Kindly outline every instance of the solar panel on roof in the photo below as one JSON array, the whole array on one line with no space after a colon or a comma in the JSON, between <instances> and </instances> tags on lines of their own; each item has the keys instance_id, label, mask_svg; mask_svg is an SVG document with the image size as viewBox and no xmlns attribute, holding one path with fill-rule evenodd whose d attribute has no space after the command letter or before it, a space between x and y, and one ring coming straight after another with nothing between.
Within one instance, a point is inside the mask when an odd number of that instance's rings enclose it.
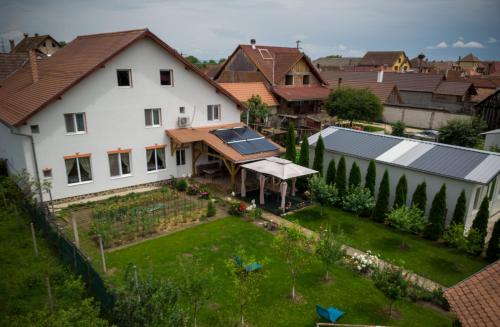
<instances>
[{"instance_id":1,"label":"solar panel on roof","mask_svg":"<svg viewBox=\"0 0 500 327\"><path fill-rule=\"evenodd\" d=\"M262 136L261 136L251 129L247 127L241 127L239 128L235 128L233 129L236 133L240 135L242 139L249 139L258 138L262 138Z\"/></svg>"},{"instance_id":2,"label":"solar panel on roof","mask_svg":"<svg viewBox=\"0 0 500 327\"><path fill-rule=\"evenodd\" d=\"M258 139L247 141L248 142L258 150L257 152L262 152L273 151L278 149L278 147L271 143L267 140L262 138L263 139Z\"/></svg>"},{"instance_id":3,"label":"solar panel on roof","mask_svg":"<svg viewBox=\"0 0 500 327\"><path fill-rule=\"evenodd\" d=\"M230 146L241 154L244 155L251 154L259 152L257 149L250 144L251 143L247 141L244 141L240 142L236 142L227 144Z\"/></svg>"},{"instance_id":4,"label":"solar panel on roof","mask_svg":"<svg viewBox=\"0 0 500 327\"><path fill-rule=\"evenodd\" d=\"M245 126L246 127L239 127L231 129L223 129L214 131L214 134L219 137L223 141L241 154L244 155L252 154L262 152L273 151L279 148L273 144L260 135L250 128Z\"/></svg>"},{"instance_id":5,"label":"solar panel on roof","mask_svg":"<svg viewBox=\"0 0 500 327\"><path fill-rule=\"evenodd\" d=\"M219 130L216 130L214 133L222 140L227 143L230 142L235 141L242 140L242 137L232 129L223 129Z\"/></svg>"}]
</instances>

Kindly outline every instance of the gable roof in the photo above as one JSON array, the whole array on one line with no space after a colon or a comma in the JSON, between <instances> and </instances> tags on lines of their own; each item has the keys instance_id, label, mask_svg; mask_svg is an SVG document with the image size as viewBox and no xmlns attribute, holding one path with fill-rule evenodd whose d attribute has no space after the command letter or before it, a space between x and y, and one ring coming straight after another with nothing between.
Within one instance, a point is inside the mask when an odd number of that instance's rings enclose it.
<instances>
[{"instance_id":1,"label":"gable roof","mask_svg":"<svg viewBox=\"0 0 500 327\"><path fill-rule=\"evenodd\" d=\"M467 55L466 56L459 60L459 62L480 62L480 59L472 53L471 53Z\"/></svg>"},{"instance_id":2,"label":"gable roof","mask_svg":"<svg viewBox=\"0 0 500 327\"><path fill-rule=\"evenodd\" d=\"M500 260L497 261L452 287L445 290L444 295L448 301L452 310L454 311L463 327L488 326L498 326L500 322L499 314L500 310Z\"/></svg>"},{"instance_id":3,"label":"gable roof","mask_svg":"<svg viewBox=\"0 0 500 327\"><path fill-rule=\"evenodd\" d=\"M337 127L329 127L321 132L325 146L325 150L379 162L429 174L485 185L500 173L500 153L484 151L438 143L372 133ZM317 141L319 133L309 137L309 143L312 148Z\"/></svg>"},{"instance_id":4,"label":"gable roof","mask_svg":"<svg viewBox=\"0 0 500 327\"><path fill-rule=\"evenodd\" d=\"M401 55L404 55L408 59L403 51L368 51L359 63L360 66L393 66Z\"/></svg>"},{"instance_id":5,"label":"gable roof","mask_svg":"<svg viewBox=\"0 0 500 327\"><path fill-rule=\"evenodd\" d=\"M25 64L28 58L27 53L0 53L0 81L5 79Z\"/></svg>"},{"instance_id":6,"label":"gable roof","mask_svg":"<svg viewBox=\"0 0 500 327\"><path fill-rule=\"evenodd\" d=\"M136 30L80 36L58 51L52 56L38 60L39 82L33 83L31 73L31 66L28 62L24 67L3 81L0 91L0 120L10 125L20 125L49 104L62 96L63 94L106 63L140 39L148 38L152 40L184 65L186 69L190 70L213 86L217 92L222 93L239 106L243 105L237 99L198 69L175 50L162 41L147 29Z\"/></svg>"},{"instance_id":7,"label":"gable roof","mask_svg":"<svg viewBox=\"0 0 500 327\"><path fill-rule=\"evenodd\" d=\"M329 67L336 67L340 68L346 66L354 66L358 65L362 58L358 57L323 57L317 59L313 61L314 66Z\"/></svg>"},{"instance_id":8,"label":"gable roof","mask_svg":"<svg viewBox=\"0 0 500 327\"><path fill-rule=\"evenodd\" d=\"M403 102L401 96L397 87L394 83L386 82L366 81L362 80L358 81L350 80L345 81L341 80L341 87L348 87L356 89L369 89L372 93L376 95L382 103L386 103L389 97L394 93L398 99L400 103ZM338 81L331 81L330 89L335 90L338 86Z\"/></svg>"},{"instance_id":9,"label":"gable roof","mask_svg":"<svg viewBox=\"0 0 500 327\"><path fill-rule=\"evenodd\" d=\"M236 97L239 101L244 102L248 101L253 95L259 95L264 103L268 106L277 106L278 102L272 94L267 88L263 82L249 82L245 83L219 83L222 87Z\"/></svg>"},{"instance_id":10,"label":"gable roof","mask_svg":"<svg viewBox=\"0 0 500 327\"><path fill-rule=\"evenodd\" d=\"M472 83L465 81L442 81L433 93L438 94L449 95L464 96L469 90L472 95L476 93Z\"/></svg>"},{"instance_id":11,"label":"gable roof","mask_svg":"<svg viewBox=\"0 0 500 327\"><path fill-rule=\"evenodd\" d=\"M317 100L326 100L330 92L330 91L327 87L321 86L292 87L286 86L275 86L273 89L274 93L287 101L294 101Z\"/></svg>"},{"instance_id":12,"label":"gable roof","mask_svg":"<svg viewBox=\"0 0 500 327\"><path fill-rule=\"evenodd\" d=\"M265 77L270 84L273 84L273 60L274 62L274 82L276 83L283 79L296 63L303 59L305 60L311 71L321 83L326 84L317 70L305 54L295 47L283 47L259 45L255 45L255 49L250 45L240 44L224 63L221 66L215 77L216 80L240 48L245 54L254 64ZM267 55L267 51L274 60L264 58L262 54Z\"/></svg>"},{"instance_id":13,"label":"gable roof","mask_svg":"<svg viewBox=\"0 0 500 327\"><path fill-rule=\"evenodd\" d=\"M16 53L21 53L25 52L26 53L37 48L44 42L48 39L52 42L53 42L58 46L60 47L60 44L53 38L49 35L36 35L34 36L29 36L25 37L15 46L14 51Z\"/></svg>"}]
</instances>

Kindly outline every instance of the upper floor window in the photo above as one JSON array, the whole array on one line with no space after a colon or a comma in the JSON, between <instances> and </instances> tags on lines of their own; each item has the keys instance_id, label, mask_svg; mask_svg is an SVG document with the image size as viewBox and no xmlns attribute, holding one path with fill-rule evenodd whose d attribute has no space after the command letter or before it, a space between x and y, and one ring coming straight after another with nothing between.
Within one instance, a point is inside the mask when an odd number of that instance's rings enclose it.
<instances>
[{"instance_id":1,"label":"upper floor window","mask_svg":"<svg viewBox=\"0 0 500 327\"><path fill-rule=\"evenodd\" d=\"M185 149L177 149L176 152L176 162L177 166L185 165L186 164Z\"/></svg>"},{"instance_id":2,"label":"upper floor window","mask_svg":"<svg viewBox=\"0 0 500 327\"><path fill-rule=\"evenodd\" d=\"M123 87L131 87L132 85L131 70L129 69L118 69L117 72L117 78L118 86Z\"/></svg>"},{"instance_id":3,"label":"upper floor window","mask_svg":"<svg viewBox=\"0 0 500 327\"><path fill-rule=\"evenodd\" d=\"M221 105L219 104L217 105L208 105L207 108L207 119L210 121L216 121L221 119Z\"/></svg>"},{"instance_id":4,"label":"upper floor window","mask_svg":"<svg viewBox=\"0 0 500 327\"><path fill-rule=\"evenodd\" d=\"M173 86L173 71L171 70L160 70L160 84L163 86Z\"/></svg>"},{"instance_id":5,"label":"upper floor window","mask_svg":"<svg viewBox=\"0 0 500 327\"><path fill-rule=\"evenodd\" d=\"M83 155L75 154L77 155L64 157L66 169L67 177L68 184L75 184L90 181L92 181L92 175L90 159L90 154L81 154Z\"/></svg>"},{"instance_id":6,"label":"upper floor window","mask_svg":"<svg viewBox=\"0 0 500 327\"><path fill-rule=\"evenodd\" d=\"M85 113L71 113L69 114L64 114L65 121L66 131L69 134L84 133L86 132L86 124Z\"/></svg>"},{"instance_id":7,"label":"upper floor window","mask_svg":"<svg viewBox=\"0 0 500 327\"><path fill-rule=\"evenodd\" d=\"M130 155L130 150L118 150L116 151L112 151L108 152L108 156L110 171L110 176L113 177L125 176L131 174Z\"/></svg>"},{"instance_id":8,"label":"upper floor window","mask_svg":"<svg viewBox=\"0 0 500 327\"><path fill-rule=\"evenodd\" d=\"M30 127L32 135L33 134L39 134L40 132L39 125L31 125Z\"/></svg>"},{"instance_id":9,"label":"upper floor window","mask_svg":"<svg viewBox=\"0 0 500 327\"><path fill-rule=\"evenodd\" d=\"M285 85L293 85L293 75L286 75L285 78Z\"/></svg>"},{"instance_id":10,"label":"upper floor window","mask_svg":"<svg viewBox=\"0 0 500 327\"><path fill-rule=\"evenodd\" d=\"M147 170L150 171L157 171L163 169L165 169L165 146L163 145L155 145L157 146L148 147L146 148Z\"/></svg>"},{"instance_id":11,"label":"upper floor window","mask_svg":"<svg viewBox=\"0 0 500 327\"><path fill-rule=\"evenodd\" d=\"M185 114L185 107L181 106L183 107L179 107L179 113L181 114Z\"/></svg>"},{"instance_id":12,"label":"upper floor window","mask_svg":"<svg viewBox=\"0 0 500 327\"><path fill-rule=\"evenodd\" d=\"M303 85L309 85L310 81L310 75L303 75Z\"/></svg>"},{"instance_id":13,"label":"upper floor window","mask_svg":"<svg viewBox=\"0 0 500 327\"><path fill-rule=\"evenodd\" d=\"M156 108L152 109L145 109L145 125L148 127L156 127L161 126L161 109L159 108Z\"/></svg>"}]
</instances>

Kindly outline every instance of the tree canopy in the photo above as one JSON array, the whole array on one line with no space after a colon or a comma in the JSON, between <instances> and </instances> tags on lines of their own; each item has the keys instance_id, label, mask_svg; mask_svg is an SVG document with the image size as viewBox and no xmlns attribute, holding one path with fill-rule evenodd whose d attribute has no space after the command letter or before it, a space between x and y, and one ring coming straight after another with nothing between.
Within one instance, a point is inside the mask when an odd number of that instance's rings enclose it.
<instances>
[{"instance_id":1,"label":"tree canopy","mask_svg":"<svg viewBox=\"0 0 500 327\"><path fill-rule=\"evenodd\" d=\"M466 147L475 147L479 142L481 137L480 134L486 129L486 125L484 121L478 117L468 119L459 119L449 120L447 124L442 126L439 130L439 142L454 145Z\"/></svg>"},{"instance_id":2,"label":"tree canopy","mask_svg":"<svg viewBox=\"0 0 500 327\"><path fill-rule=\"evenodd\" d=\"M341 87L331 92L325 103L325 107L330 116L337 116L338 118L350 121L351 125L354 120L374 121L382 117L383 107L378 97L373 94L369 89L356 89Z\"/></svg>"}]
</instances>

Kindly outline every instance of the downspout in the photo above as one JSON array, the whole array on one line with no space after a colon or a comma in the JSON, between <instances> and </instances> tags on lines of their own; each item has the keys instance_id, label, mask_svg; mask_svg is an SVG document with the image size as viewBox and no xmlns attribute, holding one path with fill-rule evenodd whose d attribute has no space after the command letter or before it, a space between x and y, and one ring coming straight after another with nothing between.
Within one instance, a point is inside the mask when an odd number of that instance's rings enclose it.
<instances>
[{"instance_id":1,"label":"downspout","mask_svg":"<svg viewBox=\"0 0 500 327\"><path fill-rule=\"evenodd\" d=\"M10 126L10 128L11 134L21 136L28 137L30 140L33 156L34 165L35 171L35 177L37 181L37 184L38 194L40 198L40 202L43 202L43 197L41 187L41 183L39 173L37 158L35 150L35 146L33 137L32 135L20 133L16 131L15 130L13 126Z\"/></svg>"}]
</instances>

